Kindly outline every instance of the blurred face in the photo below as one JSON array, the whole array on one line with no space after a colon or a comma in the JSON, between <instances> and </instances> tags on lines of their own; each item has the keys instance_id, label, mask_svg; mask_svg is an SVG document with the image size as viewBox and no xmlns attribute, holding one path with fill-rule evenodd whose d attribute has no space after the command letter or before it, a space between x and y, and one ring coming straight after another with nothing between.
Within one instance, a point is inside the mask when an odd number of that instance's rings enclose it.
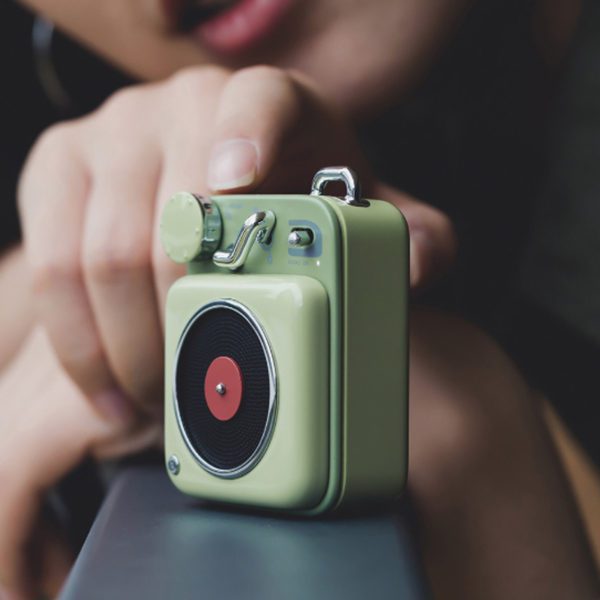
<instances>
[{"instance_id":1,"label":"blurred face","mask_svg":"<svg viewBox=\"0 0 600 600\"><path fill-rule=\"evenodd\" d=\"M211 62L235 68L260 63L299 70L315 81L322 91L350 113L367 111L402 94L424 70L445 37L471 0L35 0L22 0L26 4L46 16L97 52L136 76L145 79L161 78L185 66Z\"/></svg>"}]
</instances>

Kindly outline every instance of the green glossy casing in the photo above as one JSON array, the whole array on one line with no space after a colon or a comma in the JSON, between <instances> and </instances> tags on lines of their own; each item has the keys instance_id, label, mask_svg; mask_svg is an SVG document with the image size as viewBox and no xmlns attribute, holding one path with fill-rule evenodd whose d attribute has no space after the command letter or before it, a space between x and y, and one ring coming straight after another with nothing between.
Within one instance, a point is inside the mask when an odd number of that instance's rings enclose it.
<instances>
[{"instance_id":1,"label":"green glossy casing","mask_svg":"<svg viewBox=\"0 0 600 600\"><path fill-rule=\"evenodd\" d=\"M176 282L169 291L166 310L165 456L177 455L180 465L178 474L169 473L174 484L184 492L203 499L314 515L353 503L390 501L403 491L407 469L407 374L408 232L403 216L392 204L371 199L368 207L349 205L335 197L306 195L233 195L211 197L223 217L222 249L232 245L246 218L254 212L271 210L277 217L269 245L256 243L241 270L230 272L205 259L189 263L187 275ZM206 303L230 298L246 307L262 328L274 360L277 392L275 418L271 436L262 458L251 471L237 478L223 479L205 470L190 451L179 425L173 394L174 365L179 341L188 322ZM291 248L287 240L291 229L310 228L316 238L308 248Z\"/></svg>"}]
</instances>

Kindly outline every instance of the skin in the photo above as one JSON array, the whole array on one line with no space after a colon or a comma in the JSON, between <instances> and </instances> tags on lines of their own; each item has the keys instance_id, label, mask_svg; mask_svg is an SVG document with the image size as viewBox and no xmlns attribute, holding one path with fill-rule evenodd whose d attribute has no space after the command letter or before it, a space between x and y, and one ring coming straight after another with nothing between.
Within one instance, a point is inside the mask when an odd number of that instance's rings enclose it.
<instances>
[{"instance_id":1,"label":"skin","mask_svg":"<svg viewBox=\"0 0 600 600\"><path fill-rule=\"evenodd\" d=\"M414 312L412 319L410 385L411 401L409 483L420 517L420 536L425 549L426 565L435 598L452 599L530 599L593 598L598 592L597 576L583 532L578 524L577 510L559 464L542 415L540 400L528 387L510 360L492 340L472 326L457 318L422 310Z\"/></svg>"},{"instance_id":2,"label":"skin","mask_svg":"<svg viewBox=\"0 0 600 600\"><path fill-rule=\"evenodd\" d=\"M157 237L158 214L169 195L184 188L202 193L302 191L318 166L339 163L355 166L364 177L366 194L392 202L404 212L411 230L411 284L416 290L450 265L456 247L452 227L445 215L373 178L353 131L356 121L397 100L418 80L467 6L467 1L383 0L372 2L333 0L299 3L273 39L242 57L223 59L211 55L194 40L171 29L153 1L29 0L29 4L107 58L141 78L153 81L117 93L95 112L79 120L54 126L37 141L23 170L18 197L24 233L24 250L15 250L11 259L22 268L5 269L2 289L17 288L34 303L30 313L15 300L23 324L5 351L6 363L0 377L0 402L11 426L0 441L21 448L28 468L0 465L1 488L13 490L0 500L0 581L13 598L31 598L40 588L54 592L69 560L48 524L39 521L38 508L42 493L85 456L123 455L155 441L162 393L162 310L168 285L182 272L165 258ZM464 323L432 314L414 319L411 361L411 489L423 514L424 551L434 590L448 597L544 598L593 595L594 575L576 513L559 466L548 442L532 395L498 347ZM39 412L38 427L50 428L53 444L42 449L26 418ZM464 536L462 554L444 548L444 536ZM528 502L510 503L510 490L521 489ZM521 531L529 543L523 547L507 530ZM511 453L491 453L490 447L504 447L509 439ZM41 366L44 378L23 377ZM383 43L371 44L375 26ZM480 547L499 549L491 552L468 551ZM473 533L468 526L475 518L479 525ZM357 56L348 70L347 55ZM484 453L491 461L473 460Z\"/></svg>"},{"instance_id":3,"label":"skin","mask_svg":"<svg viewBox=\"0 0 600 600\"><path fill-rule=\"evenodd\" d=\"M101 10L93 0L25 0L31 8L49 16L63 28L113 62L144 80L160 80L185 66L218 63L235 69L262 63L300 71L318 84L323 93L345 112L370 112L400 95L422 74L447 36L472 0L401 0L377 0L367 3L361 0L301 0L278 28L277 32L262 44L241 56L227 57L215 56L188 35L175 31L162 13L159 0L105 0ZM373 43L375 30L380 43Z\"/></svg>"},{"instance_id":4,"label":"skin","mask_svg":"<svg viewBox=\"0 0 600 600\"><path fill-rule=\"evenodd\" d=\"M119 419L131 403L150 410L162 395L162 318L166 289L183 270L166 258L159 239L158 222L164 201L181 188L202 192L239 190L292 191L301 189L320 165L336 163L355 165L362 174L369 171L351 130L307 81L273 67L251 67L234 72L214 67L184 69L164 82L139 86L118 93L90 117L49 129L34 147L22 177L19 194L25 244L37 309L59 358L68 373L99 408ZM366 193L378 195L398 205L414 228L426 229L432 242L422 254L415 248L413 277L425 278L428 265L450 258L454 242L448 220L440 213L366 177ZM128 143L115 147L114 138L125 135ZM315 144L323 130L329 131L326 142ZM148 112L153 110L158 118L148 123Z\"/></svg>"},{"instance_id":5,"label":"skin","mask_svg":"<svg viewBox=\"0 0 600 600\"><path fill-rule=\"evenodd\" d=\"M3 491L0 506L0 523L2 530L0 537L0 599L36 598L42 592L54 597L58 592L73 559L61 533L39 513L45 492L87 455L102 459L126 455L156 443L161 434L160 424L143 419L132 425L116 424L100 417L60 366L42 328L33 324L19 351L4 369L0 378L0 396L2 400L2 419L0 423L3 450L7 452L10 447L24 449L19 455L19 467L4 460L0 465L0 485Z\"/></svg>"}]
</instances>

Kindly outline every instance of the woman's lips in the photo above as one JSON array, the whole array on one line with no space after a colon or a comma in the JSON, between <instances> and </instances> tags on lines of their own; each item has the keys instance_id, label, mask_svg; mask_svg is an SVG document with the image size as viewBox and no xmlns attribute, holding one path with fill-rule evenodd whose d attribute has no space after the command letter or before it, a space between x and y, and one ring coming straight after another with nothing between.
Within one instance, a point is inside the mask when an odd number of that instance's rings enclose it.
<instances>
[{"instance_id":1,"label":"woman's lips","mask_svg":"<svg viewBox=\"0 0 600 600\"><path fill-rule=\"evenodd\" d=\"M274 30L291 6L294 0L240 0L232 6L207 19L191 30L192 34L198 38L200 42L210 50L221 53L235 53L240 52L256 44L265 38Z\"/></svg>"}]
</instances>

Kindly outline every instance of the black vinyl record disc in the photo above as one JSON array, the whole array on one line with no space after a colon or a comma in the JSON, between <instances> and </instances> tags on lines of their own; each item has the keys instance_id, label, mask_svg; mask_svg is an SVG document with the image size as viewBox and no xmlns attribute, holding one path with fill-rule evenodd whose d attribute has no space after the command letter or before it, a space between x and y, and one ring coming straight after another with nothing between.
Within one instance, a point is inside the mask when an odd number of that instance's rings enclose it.
<instances>
[{"instance_id":1,"label":"black vinyl record disc","mask_svg":"<svg viewBox=\"0 0 600 600\"><path fill-rule=\"evenodd\" d=\"M176 361L175 382L175 394L180 423L188 443L203 466L210 472L227 477L241 475L254 465L255 459L259 458L268 440L274 407L274 374L267 344L256 321L246 309L229 301L210 304L196 313L183 334ZM235 370L241 377L242 389L241 400L233 415L224 420L218 417L207 400L205 386L211 365L225 358L239 368Z\"/></svg>"}]
</instances>

